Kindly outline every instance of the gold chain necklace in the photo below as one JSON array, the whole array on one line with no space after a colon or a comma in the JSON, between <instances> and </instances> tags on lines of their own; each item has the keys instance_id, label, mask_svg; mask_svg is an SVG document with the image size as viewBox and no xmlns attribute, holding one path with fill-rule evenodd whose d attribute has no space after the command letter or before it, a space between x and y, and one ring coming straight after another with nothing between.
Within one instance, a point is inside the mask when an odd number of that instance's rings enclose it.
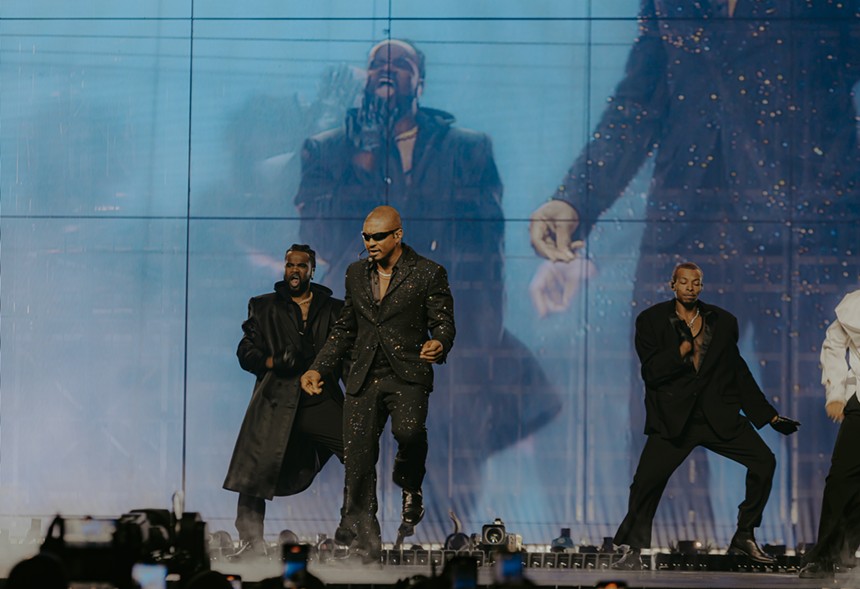
<instances>
[{"instance_id":1,"label":"gold chain necklace","mask_svg":"<svg viewBox=\"0 0 860 589\"><path fill-rule=\"evenodd\" d=\"M693 326L700 314L699 308L697 305L696 312L693 317L689 322L685 319L676 311L676 315L685 322L685 323L691 331Z\"/></svg>"}]
</instances>

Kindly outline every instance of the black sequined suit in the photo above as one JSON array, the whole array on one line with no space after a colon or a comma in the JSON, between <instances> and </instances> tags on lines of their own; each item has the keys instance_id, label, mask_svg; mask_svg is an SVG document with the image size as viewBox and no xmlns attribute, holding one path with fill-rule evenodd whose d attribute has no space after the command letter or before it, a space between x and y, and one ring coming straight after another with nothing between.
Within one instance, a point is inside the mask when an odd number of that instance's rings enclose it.
<instances>
[{"instance_id":1,"label":"black sequined suit","mask_svg":"<svg viewBox=\"0 0 860 589\"><path fill-rule=\"evenodd\" d=\"M633 313L654 304L665 291L664 281L678 261L693 260L703 268L707 293L723 306L738 310L741 332L750 327L758 361L753 364L765 391L804 420L804 432L792 485L799 512L799 541L814 538L815 513L825 472L817 455L829 453L833 436L820 410L820 392L816 380L818 347L830 310L858 276L860 156L852 88L860 76L860 11L855 0L739 0L731 18L725 1L642 0L640 34L629 55L625 72L587 145L573 165L555 196L575 206L582 216L580 238L591 233L600 214L618 198L645 161L653 153L654 167L646 207L646 225L636 275ZM706 462L700 454L689 480L670 486L666 493L681 519L694 512L698 537L714 540ZM642 427L642 394L637 386L631 397L634 428Z\"/></svg>"},{"instance_id":2,"label":"black sequined suit","mask_svg":"<svg viewBox=\"0 0 860 589\"><path fill-rule=\"evenodd\" d=\"M393 474L395 485L414 491L422 488L427 450L427 431L425 425L429 395L433 388L433 366L419 357L422 346L430 339L438 340L444 348L439 363L444 362L455 340L454 306L445 268L421 256L404 244L385 295L377 303L372 284L375 264L364 261L355 262L348 267L345 283L346 292L344 309L334 326L328 340L310 368L325 374L349 357L351 368L347 381L344 411L344 440L345 492L340 531L355 536L357 548L375 558L381 549L380 526L377 518L376 465L379 454L379 438L389 416L392 420L392 432L398 445Z\"/></svg>"},{"instance_id":3,"label":"black sequined suit","mask_svg":"<svg viewBox=\"0 0 860 589\"><path fill-rule=\"evenodd\" d=\"M296 200L302 219L301 238L320 243L316 236L324 235L318 255L330 265L325 282L338 293L346 268L362 249L359 233L364 216L375 207L384 203L397 208L403 218L406 240L420 253L430 256L447 269L456 306L456 317L460 333L457 353L438 375L443 379L430 410L429 492L425 493L429 519L447 527L449 509L453 509L466 521L478 494L482 463L486 458L546 425L560 410L560 397L529 350L504 327L504 219L501 205L502 187L488 135L454 126L454 116L436 109L420 108L416 118L418 129L410 173L404 174L399 152L394 141L380 147L371 170L355 162L359 149L343 127L307 139L302 154L302 180Z\"/></svg>"}]
</instances>

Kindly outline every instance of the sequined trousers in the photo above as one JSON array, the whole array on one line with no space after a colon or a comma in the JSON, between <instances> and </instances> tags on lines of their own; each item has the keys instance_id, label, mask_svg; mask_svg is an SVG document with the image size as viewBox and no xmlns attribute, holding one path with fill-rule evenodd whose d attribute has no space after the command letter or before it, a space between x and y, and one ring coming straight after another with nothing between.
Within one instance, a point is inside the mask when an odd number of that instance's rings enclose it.
<instances>
[{"instance_id":1,"label":"sequined trousers","mask_svg":"<svg viewBox=\"0 0 860 589\"><path fill-rule=\"evenodd\" d=\"M345 478L344 502L338 538L353 538L351 548L365 556L375 558L381 553L381 533L377 514L378 510L376 465L379 457L379 440L389 416L391 417L391 430L398 447L394 460L393 480L396 485L411 490L420 490L425 474L425 462L428 450L426 423L429 393L424 388L402 381L388 368L374 368L358 395L346 395L344 407L344 456Z\"/></svg>"}]
</instances>

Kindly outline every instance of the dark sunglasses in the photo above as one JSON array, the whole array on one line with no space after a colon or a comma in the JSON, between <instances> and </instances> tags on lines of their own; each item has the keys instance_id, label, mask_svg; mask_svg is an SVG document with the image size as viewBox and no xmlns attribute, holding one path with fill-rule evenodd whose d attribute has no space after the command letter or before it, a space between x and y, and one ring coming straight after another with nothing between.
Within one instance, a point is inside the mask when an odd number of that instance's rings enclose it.
<instances>
[{"instance_id":1,"label":"dark sunglasses","mask_svg":"<svg viewBox=\"0 0 860 589\"><path fill-rule=\"evenodd\" d=\"M401 228L395 228L395 229L387 231L370 234L362 232L361 235L364 241L374 241L379 242L385 239L400 229Z\"/></svg>"}]
</instances>

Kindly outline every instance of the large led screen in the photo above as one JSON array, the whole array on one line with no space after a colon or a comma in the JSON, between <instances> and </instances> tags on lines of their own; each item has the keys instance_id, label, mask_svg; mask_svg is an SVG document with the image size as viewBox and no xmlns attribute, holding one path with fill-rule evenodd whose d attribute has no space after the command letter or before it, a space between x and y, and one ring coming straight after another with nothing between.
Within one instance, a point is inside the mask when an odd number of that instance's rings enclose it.
<instances>
[{"instance_id":1,"label":"large led screen","mask_svg":"<svg viewBox=\"0 0 860 589\"><path fill-rule=\"evenodd\" d=\"M427 513L414 539L439 544L453 531L452 512L470 534L498 517L527 543L547 544L565 526L578 544L599 544L614 532L626 513L628 490L645 437L644 388L633 338L638 313L673 296L668 284L675 264L692 260L704 271L703 301L728 309L738 320L738 346L766 397L779 413L803 422L793 437L760 430L778 465L758 539L790 545L814 541L824 482L837 429L825 415L818 354L837 302L858 285L860 158L855 84L860 73L860 10L853 2L740 0L736 3L650 0L500 2L410 1L61 3L10 1L0 5L0 230L0 526L19 536L54 513L115 515L134 508L168 507L175 491L215 529L234 530L238 494L221 488L256 380L240 366L236 354L251 297L271 292L284 273L284 251L295 242L316 249L316 281L343 298L345 268L363 258L362 221L376 205L394 205L402 216L405 243L447 268L459 334L429 398L427 472L423 488ZM745 475L744 467L699 448L669 481L654 522L655 547L693 538L724 547L733 533ZM344 468L332 458L306 491L267 503L266 536L290 529L307 541L336 530L343 494ZM419 83L397 108L376 108L366 91L370 48L390 39L403 40L423 53ZM552 261L532 242L530 218L551 218L546 203L577 213L564 238L575 243L573 261ZM389 429L381 437L378 491L384 542L393 542L400 519L400 489L391 479L397 446ZM396 123L415 98L420 108L406 133Z\"/></svg>"}]
</instances>

